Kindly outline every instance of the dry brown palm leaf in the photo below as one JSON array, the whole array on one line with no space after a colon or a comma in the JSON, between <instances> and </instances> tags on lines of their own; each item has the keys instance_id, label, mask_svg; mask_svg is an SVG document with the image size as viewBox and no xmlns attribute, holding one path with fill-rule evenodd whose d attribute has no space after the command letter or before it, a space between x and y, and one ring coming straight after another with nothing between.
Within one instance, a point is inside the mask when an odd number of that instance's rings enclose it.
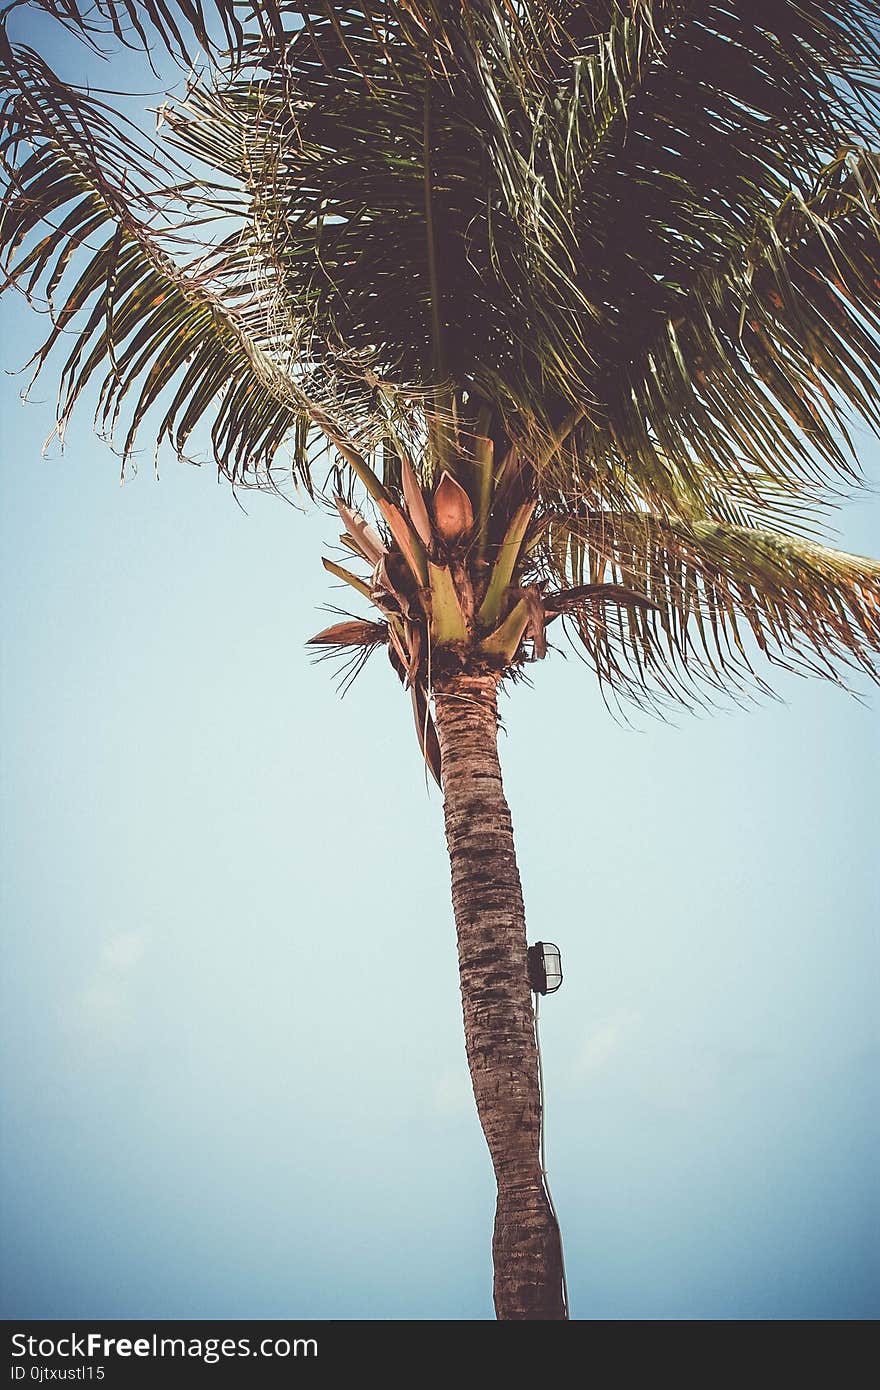
<instances>
[{"instance_id":1,"label":"dry brown palm leaf","mask_svg":"<svg viewBox=\"0 0 880 1390\"><path fill-rule=\"evenodd\" d=\"M406 560L412 574L417 583L422 586L427 585L427 558L424 547L415 530L399 507L387 498L379 498L377 503L397 545Z\"/></svg>"},{"instance_id":2,"label":"dry brown palm leaf","mask_svg":"<svg viewBox=\"0 0 880 1390\"><path fill-rule=\"evenodd\" d=\"M403 494L409 518L416 532L426 549L430 549L433 542L433 536L430 518L423 494L409 459L404 455L401 459L401 477Z\"/></svg>"},{"instance_id":3,"label":"dry brown palm leaf","mask_svg":"<svg viewBox=\"0 0 880 1390\"><path fill-rule=\"evenodd\" d=\"M387 641L389 630L385 624L359 620L350 620L338 623L323 630L308 640L307 645L340 647L357 646L370 646Z\"/></svg>"},{"instance_id":4,"label":"dry brown palm leaf","mask_svg":"<svg viewBox=\"0 0 880 1390\"><path fill-rule=\"evenodd\" d=\"M660 606L644 595L621 585L598 583L578 586L548 594L543 596L543 605L549 621L562 614L573 610L588 603L612 602L626 606L638 607L648 610L661 611Z\"/></svg>"},{"instance_id":5,"label":"dry brown palm leaf","mask_svg":"<svg viewBox=\"0 0 880 1390\"><path fill-rule=\"evenodd\" d=\"M335 495L334 502L357 552L373 566L378 564L387 552L387 548L378 532L354 509L348 506L340 496Z\"/></svg>"},{"instance_id":6,"label":"dry brown palm leaf","mask_svg":"<svg viewBox=\"0 0 880 1390\"><path fill-rule=\"evenodd\" d=\"M442 788L441 775L441 757L439 743L429 704L423 687L414 683L411 687L411 697L417 736L426 764L438 786Z\"/></svg>"}]
</instances>

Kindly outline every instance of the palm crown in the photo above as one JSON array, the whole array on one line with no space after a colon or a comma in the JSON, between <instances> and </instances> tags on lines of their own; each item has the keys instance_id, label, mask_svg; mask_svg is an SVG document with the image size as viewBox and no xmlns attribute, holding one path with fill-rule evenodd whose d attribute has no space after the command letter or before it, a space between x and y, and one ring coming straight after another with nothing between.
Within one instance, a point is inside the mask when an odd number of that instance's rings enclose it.
<instances>
[{"instance_id":1,"label":"palm crown","mask_svg":"<svg viewBox=\"0 0 880 1390\"><path fill-rule=\"evenodd\" d=\"M62 83L36 54L3 38L8 189L1 234L15 284L46 293L54 325L38 358L75 329L62 377L60 421L93 376L100 376L99 422L118 436L120 413L131 406L121 450L128 457L149 407L164 405L159 431L183 454L195 426L208 418L217 465L238 483L278 484L280 456L309 489L322 443L333 445L382 508L387 533L368 542L350 525L344 541L369 560L384 622L321 634L343 645L391 640L392 658L426 689L429 647L441 662L473 642L503 665L543 651L546 619L566 613L603 681L635 697L695 697L693 677L739 687L751 669L739 623L772 658L833 673L840 660L869 667L878 636L877 565L785 533L792 518L813 520L835 477L852 478L846 407L876 423L875 336L878 308L877 27L872 5L823 3L729 7L712 3L475 4L217 6L235 53L164 110L176 158L172 167L100 102ZM171 48L184 43L165 6L141 6ZM134 7L104 3L93 20L124 24ZM180 5L207 45L210 13ZM209 216L222 218L211 250L196 229ZM193 238L189 260L173 256L182 226ZM441 481L442 522L422 500ZM75 5L49 4L57 14L85 24Z\"/></svg>"},{"instance_id":2,"label":"palm crown","mask_svg":"<svg viewBox=\"0 0 880 1390\"><path fill-rule=\"evenodd\" d=\"M875 373L878 279L878 19L871 4L772 2L735 11L718 3L474 3L216 5L232 50L163 110L174 157L162 156L102 103L64 84L36 54L3 38L8 189L1 230L11 281L47 298L54 325L38 358L75 332L62 374L61 423L91 378L100 378L99 424L117 437L127 458L147 411L161 405L159 433L181 452L204 419L218 466L238 484L277 485L282 468L311 490L323 444L351 467L336 483L350 505L352 470L380 507L384 536L347 524L345 543L369 561L383 623L335 630L339 645L391 641L392 659L427 688L427 658L468 660L472 647L504 666L544 651L546 620L566 613L602 680L635 698L698 698L694 679L740 688L751 669L742 627L771 658L833 674L843 662L869 668L878 637L877 564L817 545L811 527L837 481L855 476L847 416L879 420ZM210 7L105 4L92 16L121 28L140 10L173 51L191 31L212 52ZM77 5L45 6L87 30ZM209 247L198 228L212 216L220 230ZM191 236L190 257L174 255L183 231Z\"/></svg>"}]
</instances>

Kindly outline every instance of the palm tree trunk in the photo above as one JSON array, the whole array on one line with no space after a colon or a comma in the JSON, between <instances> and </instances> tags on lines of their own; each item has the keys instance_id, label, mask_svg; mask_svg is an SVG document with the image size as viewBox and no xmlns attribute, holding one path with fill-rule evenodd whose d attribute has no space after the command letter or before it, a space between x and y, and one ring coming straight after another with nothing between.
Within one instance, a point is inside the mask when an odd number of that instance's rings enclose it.
<instances>
[{"instance_id":1,"label":"palm tree trunk","mask_svg":"<svg viewBox=\"0 0 880 1390\"><path fill-rule=\"evenodd\" d=\"M485 674L452 676L435 687L435 720L440 743L446 833L451 865L453 906L457 930L466 1048L478 1113L491 1155L498 1187L493 1245L495 1309L499 1320L563 1319L561 1238L545 1192L539 1153L540 1098L531 995L527 975L525 915L508 805L505 799L497 750L497 676Z\"/></svg>"}]
</instances>

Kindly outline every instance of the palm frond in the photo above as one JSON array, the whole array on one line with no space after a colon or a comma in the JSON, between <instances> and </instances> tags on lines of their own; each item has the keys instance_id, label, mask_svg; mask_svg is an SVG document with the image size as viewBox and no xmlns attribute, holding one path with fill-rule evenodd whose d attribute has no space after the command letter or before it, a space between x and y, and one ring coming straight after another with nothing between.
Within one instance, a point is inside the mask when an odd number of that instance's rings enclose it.
<instances>
[{"instance_id":1,"label":"palm frond","mask_svg":"<svg viewBox=\"0 0 880 1390\"><path fill-rule=\"evenodd\" d=\"M698 277L671 317L666 318L615 376L608 363L604 392L608 417L603 425L587 418L577 425L579 449L592 463L603 458L609 476L626 469L632 479L641 478L644 499L677 509L683 489L702 508L714 495L771 510L781 482L788 497L821 495L824 465L853 480L858 472L847 431L848 413L879 427L880 401L876 370L880 321L880 157L869 150L846 148L823 169L808 199L792 192L743 247L712 272ZM568 454L557 468L564 480Z\"/></svg>"},{"instance_id":2,"label":"palm frond","mask_svg":"<svg viewBox=\"0 0 880 1390\"><path fill-rule=\"evenodd\" d=\"M606 495L626 481L651 508L672 506L670 468L704 505L713 489L765 504L764 476L817 493L829 474L851 475L853 462L839 433L845 405L876 422L877 208L879 23L869 4L775 2L737 15L717 0L635 6L469 6L279 5L276 29L249 49L251 68L169 116L179 144L192 155L217 159L258 191L251 206L262 255L278 269L279 297L313 326L316 357L334 362L340 349L372 356L375 374L405 394L436 386L438 375L499 407L507 432L528 450L574 406L586 468L572 467L570 491ZM554 457L557 474L572 458L570 450Z\"/></svg>"},{"instance_id":3,"label":"palm frond","mask_svg":"<svg viewBox=\"0 0 880 1390\"><path fill-rule=\"evenodd\" d=\"M543 561L563 582L575 584L622 584L649 600L658 611L636 608L625 613L579 614L575 631L602 681L641 704L653 689L675 700L699 699L699 689L734 692L766 687L754 665L759 652L777 667L839 680L838 671L848 668L880 681L880 561L848 554L814 542L777 532L710 521L656 516L641 512L585 513L580 517L548 517Z\"/></svg>"},{"instance_id":4,"label":"palm frond","mask_svg":"<svg viewBox=\"0 0 880 1390\"><path fill-rule=\"evenodd\" d=\"M0 248L8 281L32 297L42 285L52 326L34 361L38 372L55 346L74 340L61 370L58 419L62 433L76 402L94 378L98 384L97 424L114 438L124 405L130 406L120 453L129 460L148 411L158 403L163 409L154 437L158 447L166 438L181 457L196 426L209 421L212 452L219 469L238 483L270 481L280 448L286 448L295 477L310 487L316 434L330 439L344 455L358 456L349 440L349 428L327 412L358 408L350 382L341 390L309 373L303 341L290 320L282 344L275 342L265 308L251 281L259 269L247 246L235 237L219 251L181 266L168 254L156 225L169 192L133 131L125 128L106 105L62 83L39 56L22 45L13 48L0 30L0 72L10 93L3 110L5 132L0 150L8 190L0 222Z\"/></svg>"}]
</instances>

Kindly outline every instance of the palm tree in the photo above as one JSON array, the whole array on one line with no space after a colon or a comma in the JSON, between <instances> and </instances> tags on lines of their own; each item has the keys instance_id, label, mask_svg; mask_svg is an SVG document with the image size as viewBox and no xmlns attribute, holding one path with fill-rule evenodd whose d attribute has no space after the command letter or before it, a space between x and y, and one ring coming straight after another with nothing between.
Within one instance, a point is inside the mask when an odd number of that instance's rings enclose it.
<instances>
[{"instance_id":1,"label":"palm tree","mask_svg":"<svg viewBox=\"0 0 880 1390\"><path fill-rule=\"evenodd\" d=\"M356 670L382 647L410 698L420 751L443 792L469 1066L498 1188L493 1253L499 1319L564 1318L561 1242L539 1159L540 1099L521 886L496 746L498 690L548 654L548 628L558 621L618 708L705 704L768 689L760 662L843 681L850 670L875 676L880 637L880 563L832 550L819 539L827 509L860 479L851 422L880 423L876 337L880 318L880 24L875 0L775 0L732 6L719 0L425 0L231 4L47 0L40 5L87 43L162 47L183 65L200 48L201 65L161 110L161 146L97 96L65 83L32 48L0 31L5 98L3 245L8 280L49 312L49 329L34 366L61 347L59 431L89 385L96 390L96 425L128 463L142 432L185 457L201 440L234 487L300 488L339 511L344 555L323 565L371 608L344 615L311 642Z\"/></svg>"}]
</instances>

